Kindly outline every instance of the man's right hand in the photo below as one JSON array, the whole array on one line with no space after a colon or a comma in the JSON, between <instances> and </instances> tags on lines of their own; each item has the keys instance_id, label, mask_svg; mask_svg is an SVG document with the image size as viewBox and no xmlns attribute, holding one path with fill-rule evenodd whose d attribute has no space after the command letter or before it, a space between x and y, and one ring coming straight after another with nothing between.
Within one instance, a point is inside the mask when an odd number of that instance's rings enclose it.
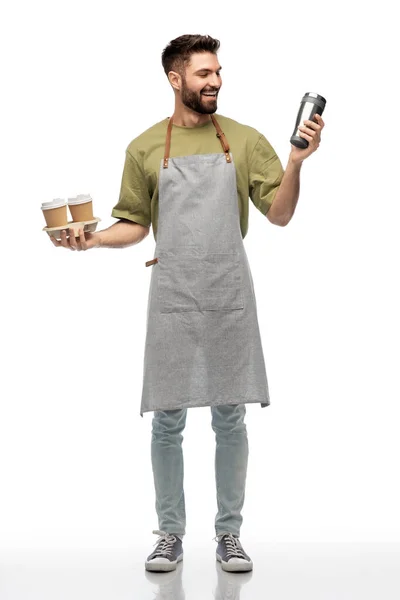
<instances>
[{"instance_id":1,"label":"man's right hand","mask_svg":"<svg viewBox=\"0 0 400 600\"><path fill-rule=\"evenodd\" d=\"M49 236L54 246L58 247L60 246L64 247L73 251L78 250L78 251L90 249L96 247L100 247L100 238L99 233L84 232L82 227L79 231L79 237L75 238L74 234L67 237L66 231L62 229L61 236L61 240L58 240L52 236Z\"/></svg>"}]
</instances>

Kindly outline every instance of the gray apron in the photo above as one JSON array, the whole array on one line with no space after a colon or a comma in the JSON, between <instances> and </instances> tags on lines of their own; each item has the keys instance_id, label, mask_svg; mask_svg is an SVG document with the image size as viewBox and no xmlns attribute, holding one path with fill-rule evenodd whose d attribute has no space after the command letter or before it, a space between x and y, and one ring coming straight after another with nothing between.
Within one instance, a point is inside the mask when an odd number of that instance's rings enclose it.
<instances>
[{"instance_id":1,"label":"gray apron","mask_svg":"<svg viewBox=\"0 0 400 600\"><path fill-rule=\"evenodd\" d=\"M149 411L180 409L184 408L261 402L262 407L268 406L270 402L265 365L259 329L253 281L241 234L235 166L227 141L215 117L211 116L223 149L222 153L198 154L169 158L173 116L169 119L164 157L161 161L159 176L159 216L155 258L145 263L152 266L147 311L142 394L140 416Z\"/></svg>"}]
</instances>

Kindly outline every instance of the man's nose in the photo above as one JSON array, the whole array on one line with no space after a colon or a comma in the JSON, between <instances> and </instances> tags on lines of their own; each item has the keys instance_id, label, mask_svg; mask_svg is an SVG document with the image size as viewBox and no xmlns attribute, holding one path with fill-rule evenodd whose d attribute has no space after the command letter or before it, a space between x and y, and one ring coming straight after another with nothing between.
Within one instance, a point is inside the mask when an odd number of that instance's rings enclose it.
<instances>
[{"instance_id":1,"label":"man's nose","mask_svg":"<svg viewBox=\"0 0 400 600\"><path fill-rule=\"evenodd\" d=\"M210 77L208 84L209 82L210 87L212 87L215 89L219 89L221 85L221 81L219 77L216 75Z\"/></svg>"}]
</instances>

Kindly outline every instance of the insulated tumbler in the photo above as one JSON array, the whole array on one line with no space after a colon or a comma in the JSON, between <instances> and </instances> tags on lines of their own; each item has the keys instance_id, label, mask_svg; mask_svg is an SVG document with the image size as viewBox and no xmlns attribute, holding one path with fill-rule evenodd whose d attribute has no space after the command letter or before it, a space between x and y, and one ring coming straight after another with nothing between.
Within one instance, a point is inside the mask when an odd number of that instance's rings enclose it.
<instances>
[{"instance_id":1,"label":"insulated tumbler","mask_svg":"<svg viewBox=\"0 0 400 600\"><path fill-rule=\"evenodd\" d=\"M303 149L308 147L309 143L305 138L298 135L298 127L303 125L304 120L316 120L312 118L317 113L322 116L326 103L326 99L317 93L307 92L304 95L301 101L299 110L297 116L294 131L290 139L291 144L299 148Z\"/></svg>"}]
</instances>

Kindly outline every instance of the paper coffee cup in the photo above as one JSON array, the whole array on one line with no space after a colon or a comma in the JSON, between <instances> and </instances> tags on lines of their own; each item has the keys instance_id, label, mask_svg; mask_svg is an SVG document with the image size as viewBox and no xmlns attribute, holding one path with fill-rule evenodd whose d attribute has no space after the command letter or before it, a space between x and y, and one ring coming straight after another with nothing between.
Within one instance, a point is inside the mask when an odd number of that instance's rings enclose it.
<instances>
[{"instance_id":1,"label":"paper coffee cup","mask_svg":"<svg viewBox=\"0 0 400 600\"><path fill-rule=\"evenodd\" d=\"M93 212L93 206L92 199L90 194L81 194L74 198L68 198L68 206L71 213L72 218L73 222L89 221L94 219Z\"/></svg>"},{"instance_id":2,"label":"paper coffee cup","mask_svg":"<svg viewBox=\"0 0 400 600\"><path fill-rule=\"evenodd\" d=\"M46 227L66 227L68 223L67 206L66 201L60 198L57 198L50 202L44 202L41 207L46 223Z\"/></svg>"}]
</instances>

